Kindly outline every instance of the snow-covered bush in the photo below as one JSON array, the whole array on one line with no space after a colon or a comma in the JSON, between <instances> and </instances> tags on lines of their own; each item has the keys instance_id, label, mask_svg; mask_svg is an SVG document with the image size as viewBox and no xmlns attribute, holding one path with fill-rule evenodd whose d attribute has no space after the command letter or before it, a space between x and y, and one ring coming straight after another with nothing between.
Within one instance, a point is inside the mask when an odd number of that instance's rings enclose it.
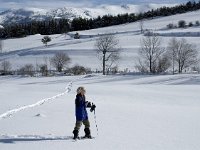
<instances>
[{"instance_id":1,"label":"snow-covered bush","mask_svg":"<svg viewBox=\"0 0 200 150\"><path fill-rule=\"evenodd\" d=\"M86 74L91 73L91 69L90 68L86 68L82 66L78 65L73 66L75 67L69 68L66 72L66 73L76 75L82 75Z\"/></svg>"}]
</instances>

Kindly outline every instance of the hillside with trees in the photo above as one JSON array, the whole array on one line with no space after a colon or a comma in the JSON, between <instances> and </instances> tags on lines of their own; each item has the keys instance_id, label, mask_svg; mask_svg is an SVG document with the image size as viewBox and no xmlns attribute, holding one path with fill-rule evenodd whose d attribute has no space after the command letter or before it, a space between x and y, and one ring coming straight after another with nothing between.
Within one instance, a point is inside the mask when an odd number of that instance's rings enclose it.
<instances>
[{"instance_id":1,"label":"hillside with trees","mask_svg":"<svg viewBox=\"0 0 200 150\"><path fill-rule=\"evenodd\" d=\"M44 35L59 34L66 33L71 31L75 31L86 30L104 27L121 24L134 22L145 19L151 19L159 17L167 16L184 13L192 11L195 11L200 9L200 2L190 1L185 4L181 4L173 7L163 7L153 10L151 10L147 12L137 14L133 13L129 14L120 14L116 16L109 15L105 15L101 17L100 16L96 18L92 19L78 18L76 18L71 21L67 19L54 19L47 21L35 21L27 23L20 24L4 25L6 27L0 29L0 38L4 38L20 37L24 37L28 35L40 34Z\"/></svg>"}]
</instances>

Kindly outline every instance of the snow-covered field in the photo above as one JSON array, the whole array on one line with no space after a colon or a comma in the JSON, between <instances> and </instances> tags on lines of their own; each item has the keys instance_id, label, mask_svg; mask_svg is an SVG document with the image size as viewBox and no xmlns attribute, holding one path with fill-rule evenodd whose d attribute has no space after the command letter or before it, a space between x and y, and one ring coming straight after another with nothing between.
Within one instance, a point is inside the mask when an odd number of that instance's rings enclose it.
<instances>
[{"instance_id":1,"label":"snow-covered field","mask_svg":"<svg viewBox=\"0 0 200 150\"><path fill-rule=\"evenodd\" d=\"M200 74L184 74L182 75L147 76L143 75L123 75L107 76L95 75L63 77L32 78L16 76L10 76L0 77L0 150L46 150L62 150L69 149L74 150L78 149L115 150L131 150L135 149L140 150L200 150L200 98ZM119 65L120 70L127 69L134 70L135 57L140 46L140 41L143 36L139 31L139 22L121 25L79 32L82 38L78 40L71 38L75 32L64 35L51 35L52 40L47 48L41 43L42 35L35 35L24 38L16 39L10 39L3 41L3 54L0 55L0 61L5 60L9 60L12 64L13 69L17 69L27 63L38 64L44 63L44 58L50 58L58 51L67 52L72 60L71 66L75 64L79 64L94 69L101 69L101 64L96 56L94 45L95 41L99 34L115 33L119 40L122 50ZM98 136L93 113L89 113L91 125L92 135L96 138L91 140L83 140L75 142L71 139L72 135L72 131L75 123L74 108L74 102L77 86L85 86L87 90L87 99L94 102L97 107L96 113L98 128ZM193 34L200 32L200 27L195 27L184 29L165 30L167 24L172 23L176 23L180 20L184 20L187 22L199 20L200 11L183 14L144 21L144 29L151 29L162 35L163 47L167 45L172 36L184 37L191 43L196 44L198 51L200 47L199 41L200 37ZM80 134L83 135L83 126Z\"/></svg>"},{"instance_id":2,"label":"snow-covered field","mask_svg":"<svg viewBox=\"0 0 200 150\"><path fill-rule=\"evenodd\" d=\"M62 150L68 149L73 150L80 149L84 150L89 149L93 149L100 150L104 149L109 150L120 150L124 149L129 150L135 149L140 150L199 150L200 146L199 140L200 138L200 120L199 116L200 112L200 75L190 75L142 76L133 75L117 76L104 76L98 75L71 77L32 78L9 77L0 77L0 115L14 109L17 113L10 118L0 118L0 149L3 150L45 150L43 149L53 150L57 149ZM71 138L75 121L74 110L74 100L77 86L85 86L87 90L87 99L95 103L97 107L96 112L98 129L98 136L93 113L89 113L92 135L96 138L89 140L81 140L74 142ZM48 97L49 101L23 111L17 112L20 107L26 107L36 103ZM65 95L56 98L55 96L66 91ZM79 135L84 135L83 126Z\"/></svg>"}]
</instances>

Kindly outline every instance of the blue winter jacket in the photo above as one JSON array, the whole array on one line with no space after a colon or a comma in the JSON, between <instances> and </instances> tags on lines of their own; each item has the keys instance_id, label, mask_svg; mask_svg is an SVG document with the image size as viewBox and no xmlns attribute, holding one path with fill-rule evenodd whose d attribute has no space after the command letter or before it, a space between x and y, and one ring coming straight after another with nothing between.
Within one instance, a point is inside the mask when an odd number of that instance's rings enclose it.
<instances>
[{"instance_id":1,"label":"blue winter jacket","mask_svg":"<svg viewBox=\"0 0 200 150\"><path fill-rule=\"evenodd\" d=\"M76 113L76 120L79 121L87 120L88 118L88 116L86 108L88 104L89 103L85 101L85 96L80 95L82 94L77 94L76 97L75 101Z\"/></svg>"}]
</instances>

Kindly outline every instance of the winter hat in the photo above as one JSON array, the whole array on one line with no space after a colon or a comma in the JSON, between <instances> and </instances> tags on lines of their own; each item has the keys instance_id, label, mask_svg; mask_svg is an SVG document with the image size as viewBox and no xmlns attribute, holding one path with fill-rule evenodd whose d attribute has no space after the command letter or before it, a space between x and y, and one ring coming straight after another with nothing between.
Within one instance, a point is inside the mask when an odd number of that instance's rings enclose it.
<instances>
[{"instance_id":1,"label":"winter hat","mask_svg":"<svg viewBox=\"0 0 200 150\"><path fill-rule=\"evenodd\" d=\"M77 94L79 94L83 91L85 91L85 88L83 87L78 87L77 92Z\"/></svg>"}]
</instances>

